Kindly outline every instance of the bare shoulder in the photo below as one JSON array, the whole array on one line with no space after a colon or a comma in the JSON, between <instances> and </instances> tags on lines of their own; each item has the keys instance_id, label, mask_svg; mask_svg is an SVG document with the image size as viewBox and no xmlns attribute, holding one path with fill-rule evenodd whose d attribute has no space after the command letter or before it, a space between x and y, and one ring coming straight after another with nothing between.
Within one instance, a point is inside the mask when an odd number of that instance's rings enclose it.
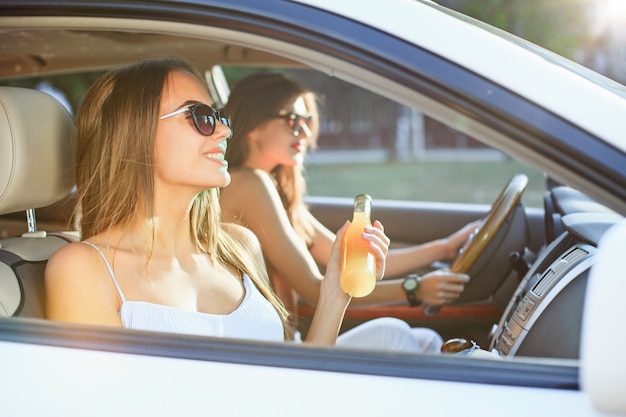
<instances>
[{"instance_id":1,"label":"bare shoulder","mask_svg":"<svg viewBox=\"0 0 626 417\"><path fill-rule=\"evenodd\" d=\"M46 267L46 277L49 273L64 272L69 272L82 269L88 267L93 270L93 265L94 259L99 256L95 250L95 249L85 244L77 242L73 243L70 243L57 250L50 258ZM63 273L64 276L71 275Z\"/></svg>"},{"instance_id":2,"label":"bare shoulder","mask_svg":"<svg viewBox=\"0 0 626 417\"><path fill-rule=\"evenodd\" d=\"M104 263L100 256L95 249L85 244L75 242L64 246L55 252L50 258L46 266L45 273L45 283L47 290L53 290L56 288L60 288L66 291L72 288L78 288L90 285L94 282L94 278L98 276L100 267L105 268Z\"/></svg>"},{"instance_id":3,"label":"bare shoulder","mask_svg":"<svg viewBox=\"0 0 626 417\"><path fill-rule=\"evenodd\" d=\"M260 243L256 235L248 228L235 223L223 223L223 227L226 232L236 239L245 246L256 249L258 246L260 249Z\"/></svg>"},{"instance_id":4,"label":"bare shoulder","mask_svg":"<svg viewBox=\"0 0 626 417\"><path fill-rule=\"evenodd\" d=\"M101 256L94 248L79 242L66 245L61 248L52 255L47 264L45 272L46 304L46 314L49 319L94 324L107 324L120 326L121 322L118 314L120 302L114 284L110 277L104 261Z\"/></svg>"},{"instance_id":5,"label":"bare shoulder","mask_svg":"<svg viewBox=\"0 0 626 417\"><path fill-rule=\"evenodd\" d=\"M235 171L231 175L231 183L220 191L220 203L222 211L222 217L224 221L238 223L247 226L259 219L262 213L270 214L282 211L282 203L272 179L266 172L256 169L244 169Z\"/></svg>"},{"instance_id":6,"label":"bare shoulder","mask_svg":"<svg viewBox=\"0 0 626 417\"><path fill-rule=\"evenodd\" d=\"M248 252L259 266L265 267L263 251L259 240L253 231L252 231L246 227L232 223L224 223L223 226L226 231L241 245L242 250Z\"/></svg>"},{"instance_id":7,"label":"bare shoulder","mask_svg":"<svg viewBox=\"0 0 626 417\"><path fill-rule=\"evenodd\" d=\"M273 185L270 175L264 171L260 169L254 169L246 168L244 169L239 169L235 171L231 172L231 184L227 188L233 185L240 187L256 187L260 186Z\"/></svg>"},{"instance_id":8,"label":"bare shoulder","mask_svg":"<svg viewBox=\"0 0 626 417\"><path fill-rule=\"evenodd\" d=\"M221 190L222 201L231 202L243 198L243 201L249 200L250 195L257 196L269 193L275 191L275 187L269 174L259 169L242 169L231 172L231 181L228 186Z\"/></svg>"}]
</instances>

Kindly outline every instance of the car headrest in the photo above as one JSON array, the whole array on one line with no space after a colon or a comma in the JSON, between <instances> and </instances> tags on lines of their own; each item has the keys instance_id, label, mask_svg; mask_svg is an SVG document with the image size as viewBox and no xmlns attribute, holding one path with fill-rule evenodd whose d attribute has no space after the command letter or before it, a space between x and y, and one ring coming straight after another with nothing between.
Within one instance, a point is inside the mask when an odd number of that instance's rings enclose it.
<instances>
[{"instance_id":1,"label":"car headrest","mask_svg":"<svg viewBox=\"0 0 626 417\"><path fill-rule=\"evenodd\" d=\"M60 200L67 195L75 184L74 157L74 145L75 127L72 118L63 105L49 94L33 89L0 86L0 214L10 213L47 206Z\"/></svg>"}]
</instances>

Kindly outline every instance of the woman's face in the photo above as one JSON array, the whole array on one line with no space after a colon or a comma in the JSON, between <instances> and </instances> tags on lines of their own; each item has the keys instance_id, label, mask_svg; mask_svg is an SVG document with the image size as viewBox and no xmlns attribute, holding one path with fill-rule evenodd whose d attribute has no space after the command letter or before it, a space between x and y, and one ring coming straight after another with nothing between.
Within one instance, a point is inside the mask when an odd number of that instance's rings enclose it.
<instances>
[{"instance_id":1,"label":"woman's face","mask_svg":"<svg viewBox=\"0 0 626 417\"><path fill-rule=\"evenodd\" d=\"M311 132L305 118L312 116L307 108L304 98L300 96L290 105L280 111L278 115L283 116L270 119L250 132L248 136L251 148L249 160L255 167L259 167L268 171L279 165L291 166L303 163L308 142L311 137Z\"/></svg>"},{"instance_id":2,"label":"woman's face","mask_svg":"<svg viewBox=\"0 0 626 417\"><path fill-rule=\"evenodd\" d=\"M210 188L227 186L230 181L230 176L227 169L228 165L224 158L230 132L230 128L217 121L213 135L207 136L199 133L194 124L191 111L185 111L159 120L156 135L156 179L157 185L187 186L195 192ZM203 84L192 75L181 71L173 71L169 76L165 84L160 105L159 116L163 116L197 103L212 105L212 101Z\"/></svg>"}]
</instances>

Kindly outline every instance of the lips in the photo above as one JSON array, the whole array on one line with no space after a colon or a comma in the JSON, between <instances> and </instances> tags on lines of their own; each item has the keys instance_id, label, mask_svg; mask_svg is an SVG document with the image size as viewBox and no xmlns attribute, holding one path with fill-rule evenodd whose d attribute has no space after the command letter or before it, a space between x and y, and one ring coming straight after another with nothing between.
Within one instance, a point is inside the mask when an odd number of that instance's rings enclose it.
<instances>
[{"instance_id":1,"label":"lips","mask_svg":"<svg viewBox=\"0 0 626 417\"><path fill-rule=\"evenodd\" d=\"M210 153L205 155L207 158L217 160L224 160L224 155L221 153Z\"/></svg>"},{"instance_id":2,"label":"lips","mask_svg":"<svg viewBox=\"0 0 626 417\"><path fill-rule=\"evenodd\" d=\"M302 140L295 143L291 146L294 151L298 153L301 153L305 151L306 149L306 141Z\"/></svg>"},{"instance_id":3,"label":"lips","mask_svg":"<svg viewBox=\"0 0 626 417\"><path fill-rule=\"evenodd\" d=\"M224 140L223 145L221 142L217 147L210 150L203 154L208 159L214 160L222 163L223 164L227 164L227 162L224 158L226 149L226 143Z\"/></svg>"},{"instance_id":4,"label":"lips","mask_svg":"<svg viewBox=\"0 0 626 417\"><path fill-rule=\"evenodd\" d=\"M215 150L217 151L213 151L205 153L204 156L208 159L216 161L224 165L227 165L227 162L224 158L224 152L220 150Z\"/></svg>"}]
</instances>

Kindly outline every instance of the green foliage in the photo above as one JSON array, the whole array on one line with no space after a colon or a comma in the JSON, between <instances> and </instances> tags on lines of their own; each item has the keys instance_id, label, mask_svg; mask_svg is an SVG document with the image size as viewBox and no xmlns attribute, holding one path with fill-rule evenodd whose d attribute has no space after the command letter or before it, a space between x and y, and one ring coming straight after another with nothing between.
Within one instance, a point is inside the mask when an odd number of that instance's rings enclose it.
<instances>
[{"instance_id":1,"label":"green foliage","mask_svg":"<svg viewBox=\"0 0 626 417\"><path fill-rule=\"evenodd\" d=\"M459 203L491 204L506 183L517 173L525 173L529 178L529 184L523 196L524 203L530 207L542 207L545 188L545 179L542 173L522 163L511 160L485 161L460 161L428 161L317 165L307 165L306 172L308 180L308 195L315 196L349 197L364 192L378 199L429 201L441 201Z\"/></svg>"},{"instance_id":2,"label":"green foliage","mask_svg":"<svg viewBox=\"0 0 626 417\"><path fill-rule=\"evenodd\" d=\"M481 162L424 162L404 163L311 165L306 168L309 181L309 194L342 197L351 196L365 191L379 198L406 200L465 202L490 204L506 182L516 173L523 172L529 176L530 182L524 196L527 205L540 208L543 203L544 181L543 174L515 161ZM441 5L511 33L568 58L573 58L577 50L586 44L591 34L586 12L592 0L435 0ZM318 91L324 91L324 85L315 85L315 80L306 80ZM235 78L246 74L231 74Z\"/></svg>"},{"instance_id":3,"label":"green foliage","mask_svg":"<svg viewBox=\"0 0 626 417\"><path fill-rule=\"evenodd\" d=\"M588 0L483 0L479 1L471 0L440 0L436 3L462 13L521 37L571 59L579 47L585 44L590 37L590 29L587 17L587 10L592 1Z\"/></svg>"}]
</instances>

